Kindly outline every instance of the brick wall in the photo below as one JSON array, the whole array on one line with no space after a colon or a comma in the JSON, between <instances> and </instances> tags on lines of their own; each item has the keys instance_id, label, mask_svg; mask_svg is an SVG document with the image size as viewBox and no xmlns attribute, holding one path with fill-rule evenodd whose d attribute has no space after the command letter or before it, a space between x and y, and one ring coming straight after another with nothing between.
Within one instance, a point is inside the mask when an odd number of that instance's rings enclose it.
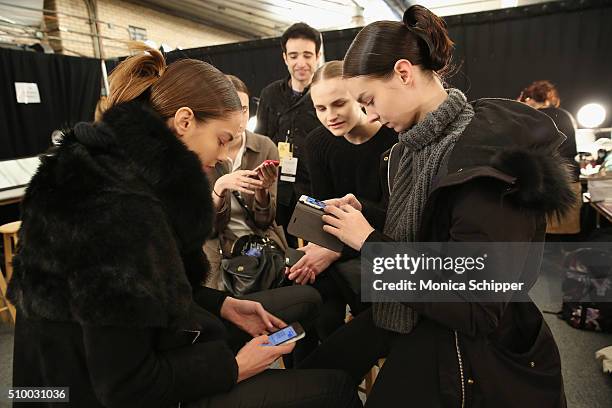
<instances>
[{"instance_id":1,"label":"brick wall","mask_svg":"<svg viewBox=\"0 0 612 408\"><path fill-rule=\"evenodd\" d=\"M59 36L62 40L50 42L56 52L71 55L77 55L90 57L94 57L94 51L92 39L90 35L90 27L87 20L88 14L84 1L80 0L45 0L44 5L45 9L53 9L62 14L57 15L47 14L53 17L45 20L48 28L50 24L53 30L49 35Z\"/></svg>"},{"instance_id":2,"label":"brick wall","mask_svg":"<svg viewBox=\"0 0 612 408\"><path fill-rule=\"evenodd\" d=\"M133 26L146 29L147 38L156 42L159 47L163 43L168 45L172 48L179 47L185 49L241 41L246 38L238 35L213 28L182 18L176 17L135 4L118 0L97 0L97 7L98 20L103 21L99 26L105 58L129 55L129 51L127 43L130 39L128 27ZM69 16L60 14L57 20L51 19L46 20L47 27L52 30L48 34L61 37L61 41L50 41L55 51L69 55L79 55L91 57L95 55L94 44L90 35L91 29L87 20L88 14L84 0L45 0L45 8L54 9Z\"/></svg>"}]
</instances>

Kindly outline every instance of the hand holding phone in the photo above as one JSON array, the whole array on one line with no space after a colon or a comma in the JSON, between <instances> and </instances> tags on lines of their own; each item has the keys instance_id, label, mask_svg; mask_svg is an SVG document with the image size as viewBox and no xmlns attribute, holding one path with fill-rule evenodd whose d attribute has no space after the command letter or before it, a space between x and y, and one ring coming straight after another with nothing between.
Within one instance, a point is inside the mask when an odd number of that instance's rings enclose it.
<instances>
[{"instance_id":1,"label":"hand holding phone","mask_svg":"<svg viewBox=\"0 0 612 408\"><path fill-rule=\"evenodd\" d=\"M349 205L361 212L363 209L362 205L355 195L350 193L345 195L345 196L341 198L330 199L323 201L328 205L337 206L335 207L340 207L344 205Z\"/></svg>"},{"instance_id":2,"label":"hand holding phone","mask_svg":"<svg viewBox=\"0 0 612 408\"><path fill-rule=\"evenodd\" d=\"M269 189L276 180L278 175L278 171L277 169L280 163L278 160L264 160L255 170L257 173L257 178L263 182L263 189Z\"/></svg>"},{"instance_id":3,"label":"hand holding phone","mask_svg":"<svg viewBox=\"0 0 612 408\"><path fill-rule=\"evenodd\" d=\"M254 171L261 172L261 170L268 168L273 169L271 168L276 168L280 165L280 161L267 159L268 160L265 160L257 166L254 170Z\"/></svg>"},{"instance_id":4,"label":"hand holding phone","mask_svg":"<svg viewBox=\"0 0 612 408\"><path fill-rule=\"evenodd\" d=\"M226 174L218 178L214 186L214 190L219 194L227 190L237 191L246 194L255 194L255 190L262 188L262 182L259 178L257 172L252 170L236 170L236 171Z\"/></svg>"},{"instance_id":5,"label":"hand holding phone","mask_svg":"<svg viewBox=\"0 0 612 408\"><path fill-rule=\"evenodd\" d=\"M305 332L303 328L300 323L296 322L288 326L275 332L268 335L268 344L263 345L276 346L283 344L288 344L293 343L305 337Z\"/></svg>"},{"instance_id":6,"label":"hand holding phone","mask_svg":"<svg viewBox=\"0 0 612 408\"><path fill-rule=\"evenodd\" d=\"M236 356L236 362L238 366L238 383L260 373L269 368L270 365L280 357L293 351L295 344L289 343L271 347L262 347L265 346L271 346L268 336L262 335L254 338L241 348Z\"/></svg>"},{"instance_id":7,"label":"hand holding phone","mask_svg":"<svg viewBox=\"0 0 612 408\"><path fill-rule=\"evenodd\" d=\"M263 162L262 165L273 165L277 167L280 165L280 161L278 160L272 160L268 159Z\"/></svg>"}]
</instances>

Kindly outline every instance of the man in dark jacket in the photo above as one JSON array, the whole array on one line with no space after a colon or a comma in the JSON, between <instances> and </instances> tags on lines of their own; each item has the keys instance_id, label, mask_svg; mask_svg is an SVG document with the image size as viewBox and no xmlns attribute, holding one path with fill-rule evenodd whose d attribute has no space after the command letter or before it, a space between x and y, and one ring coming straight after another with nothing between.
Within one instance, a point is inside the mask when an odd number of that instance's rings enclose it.
<instances>
[{"instance_id":1,"label":"man in dark jacket","mask_svg":"<svg viewBox=\"0 0 612 408\"><path fill-rule=\"evenodd\" d=\"M284 62L287 66L290 76L272 83L262 90L257 113L257 126L255 132L269 137L279 146L279 154L284 164L278 187L277 222L286 229L298 196L309 193L309 180L302 147L308 133L319 125L310 95L309 88L320 58L321 36L318 31L304 23L297 23L286 29L281 38ZM288 236L290 246L295 246L295 238ZM288 155L284 154L287 150L292 152Z\"/></svg>"}]
</instances>

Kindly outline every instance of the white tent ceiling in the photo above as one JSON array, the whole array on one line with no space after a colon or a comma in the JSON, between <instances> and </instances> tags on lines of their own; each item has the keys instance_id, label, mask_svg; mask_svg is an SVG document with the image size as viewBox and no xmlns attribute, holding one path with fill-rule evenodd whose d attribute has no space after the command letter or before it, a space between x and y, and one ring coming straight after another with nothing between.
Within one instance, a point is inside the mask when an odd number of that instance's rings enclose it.
<instances>
[{"instance_id":1,"label":"white tent ceiling","mask_svg":"<svg viewBox=\"0 0 612 408\"><path fill-rule=\"evenodd\" d=\"M227 31L233 32L251 38L258 38L278 36L293 22L303 21L320 30L331 30L361 26L377 20L399 20L405 9L412 4L420 4L429 8L439 15L454 15L544 2L550 0L423 0L419 1L401 0L174 0L170 2L166 0L128 0L130 1L172 14L208 24Z\"/></svg>"},{"instance_id":2,"label":"white tent ceiling","mask_svg":"<svg viewBox=\"0 0 612 408\"><path fill-rule=\"evenodd\" d=\"M379 20L399 20L407 7L416 3L426 6L439 15L454 15L545 2L551 0L422 0L418 1L406 0L171 0L124 0L158 10L168 14L185 18L251 39L279 36L288 26L297 21L303 21L322 31L357 27ZM43 16L43 0L0 0L0 40L5 37L10 39L21 38L25 41L39 35Z\"/></svg>"}]
</instances>

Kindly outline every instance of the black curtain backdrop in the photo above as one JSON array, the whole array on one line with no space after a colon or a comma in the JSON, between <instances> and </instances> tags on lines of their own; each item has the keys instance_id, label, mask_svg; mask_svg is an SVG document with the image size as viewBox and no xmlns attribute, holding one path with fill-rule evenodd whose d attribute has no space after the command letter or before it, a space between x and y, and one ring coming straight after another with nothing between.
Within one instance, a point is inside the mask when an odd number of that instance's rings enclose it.
<instances>
[{"instance_id":1,"label":"black curtain backdrop","mask_svg":"<svg viewBox=\"0 0 612 408\"><path fill-rule=\"evenodd\" d=\"M590 102L600 102L609 113L603 126L612 126L612 0L577 0L544 3L537 5L445 17L450 33L456 44L454 60L461 68L448 82L466 92L469 98L493 97L516 98L522 89L534 80L547 79L557 84L563 107L575 115L581 106ZM170 52L166 55L169 62L182 58L195 58L211 63L224 72L237 75L249 86L252 95L257 96L268 83L288 75L282 58L279 37L240 43ZM351 42L360 29L323 32L326 60L342 59ZM109 72L119 61L107 61Z\"/></svg>"},{"instance_id":2,"label":"black curtain backdrop","mask_svg":"<svg viewBox=\"0 0 612 408\"><path fill-rule=\"evenodd\" d=\"M101 86L101 73L100 60L6 49L0 49L0 76L2 80L0 87L0 160L11 159L35 155L43 152L51 145L51 134L53 130L68 126L80 121L92 121L96 104L100 96ZM37 83L40 95L41 103L23 104L16 102L15 82L26 82Z\"/></svg>"},{"instance_id":3,"label":"black curtain backdrop","mask_svg":"<svg viewBox=\"0 0 612 408\"><path fill-rule=\"evenodd\" d=\"M582 105L592 102L599 102L607 109L607 118L602 127L612 126L612 1L601 0L597 1L574 1L556 2L493 12L451 17L447 19L451 36L456 42L456 60L463 63L461 70L449 82L467 92L470 98L491 97L517 98L522 89L534 80L547 79L556 84L561 98L561 106L575 115Z\"/></svg>"}]
</instances>

